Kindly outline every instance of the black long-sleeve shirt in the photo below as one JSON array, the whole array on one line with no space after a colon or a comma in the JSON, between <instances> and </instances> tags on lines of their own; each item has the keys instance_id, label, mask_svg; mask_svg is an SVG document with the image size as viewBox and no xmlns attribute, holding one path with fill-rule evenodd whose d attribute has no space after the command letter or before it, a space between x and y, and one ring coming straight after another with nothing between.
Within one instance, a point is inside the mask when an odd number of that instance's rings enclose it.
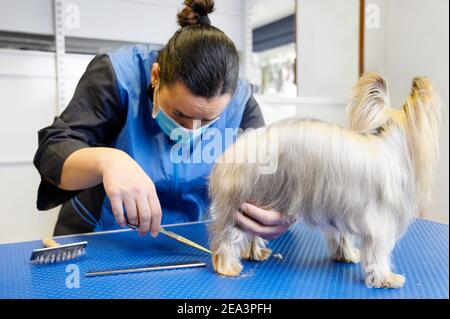
<instances>
[{"instance_id":1,"label":"black long-sleeve shirt","mask_svg":"<svg viewBox=\"0 0 450 319\"><path fill-rule=\"evenodd\" d=\"M74 95L69 104L59 117L55 117L53 124L39 131L39 146L34 158L34 164L41 176L41 182L38 189L37 206L38 210L47 210L63 204L55 230L55 235L89 232L93 230L95 222L99 218L105 192L102 184L87 190L73 191L65 191L54 185L59 185L63 165L68 156L77 150L88 147L112 147L112 142L120 132L126 120L125 108L121 107L116 82L116 76L108 55L98 55L91 61L76 88ZM252 96L246 105L240 127L244 130L248 128L256 128L264 126L264 120L258 104ZM82 218L75 210L84 211L85 206L93 218ZM149 87L149 97L153 99L152 89ZM77 195L77 201L72 199Z\"/></svg>"}]
</instances>

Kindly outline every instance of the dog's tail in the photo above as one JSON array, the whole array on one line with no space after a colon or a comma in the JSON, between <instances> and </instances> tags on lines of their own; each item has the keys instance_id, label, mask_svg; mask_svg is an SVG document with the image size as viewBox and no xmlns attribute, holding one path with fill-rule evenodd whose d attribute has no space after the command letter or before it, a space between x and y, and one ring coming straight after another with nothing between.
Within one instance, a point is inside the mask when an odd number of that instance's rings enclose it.
<instances>
[{"instance_id":1,"label":"dog's tail","mask_svg":"<svg viewBox=\"0 0 450 319\"><path fill-rule=\"evenodd\" d=\"M350 101L347 107L347 112L350 129L363 133L368 133L375 132L379 129L389 120L390 116L388 110L390 107L389 97L387 91L387 84L383 77L376 73L373 72L364 74L353 88Z\"/></svg>"},{"instance_id":2,"label":"dog's tail","mask_svg":"<svg viewBox=\"0 0 450 319\"><path fill-rule=\"evenodd\" d=\"M419 198L418 209L422 210L430 204L431 198L431 188L435 173L435 169L439 155L439 130L442 105L441 101L433 87L431 81L425 77L416 77L413 81L411 92L407 100L402 109L404 117L404 123L413 164L415 168L417 193Z\"/></svg>"}]
</instances>

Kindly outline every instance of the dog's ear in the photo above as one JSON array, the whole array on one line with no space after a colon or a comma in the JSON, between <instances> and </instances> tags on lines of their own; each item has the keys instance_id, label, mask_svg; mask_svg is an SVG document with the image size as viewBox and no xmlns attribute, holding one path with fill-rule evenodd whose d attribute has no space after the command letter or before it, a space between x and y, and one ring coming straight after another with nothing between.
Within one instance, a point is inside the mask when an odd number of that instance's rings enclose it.
<instances>
[{"instance_id":1,"label":"dog's ear","mask_svg":"<svg viewBox=\"0 0 450 319\"><path fill-rule=\"evenodd\" d=\"M390 104L387 89L387 84L384 78L378 74L373 72L364 74L353 88L351 98L347 108L349 127L353 130L366 133L374 132L384 125L390 118L388 110L390 108Z\"/></svg>"},{"instance_id":2,"label":"dog's ear","mask_svg":"<svg viewBox=\"0 0 450 319\"><path fill-rule=\"evenodd\" d=\"M433 87L431 80L426 77L416 77L413 81L410 95L408 97L403 109L411 125L422 126L426 124L436 126L440 119L440 115L442 106L442 102Z\"/></svg>"},{"instance_id":3,"label":"dog's ear","mask_svg":"<svg viewBox=\"0 0 450 319\"><path fill-rule=\"evenodd\" d=\"M419 198L419 209L427 208L431 201L431 189L439 154L439 132L441 113L443 105L442 101L434 89L430 80L425 77L416 77L413 81L411 92L405 104L402 109L404 118L405 128L408 140L408 146L416 172L416 186L418 190Z\"/></svg>"}]
</instances>

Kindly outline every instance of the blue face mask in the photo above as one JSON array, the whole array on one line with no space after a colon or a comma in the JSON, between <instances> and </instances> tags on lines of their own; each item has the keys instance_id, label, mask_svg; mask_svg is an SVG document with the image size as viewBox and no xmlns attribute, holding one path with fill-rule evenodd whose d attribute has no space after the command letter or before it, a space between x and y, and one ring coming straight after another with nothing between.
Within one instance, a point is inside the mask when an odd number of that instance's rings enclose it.
<instances>
[{"instance_id":1,"label":"blue face mask","mask_svg":"<svg viewBox=\"0 0 450 319\"><path fill-rule=\"evenodd\" d=\"M157 97L158 104L158 108L155 112L155 105L152 116L156 121L163 132L165 134L170 138L178 143L186 144L196 140L199 137L215 122L221 117L219 117L205 125L200 127L196 129L188 129L182 126L168 115L161 107L159 96L159 91Z\"/></svg>"}]
</instances>

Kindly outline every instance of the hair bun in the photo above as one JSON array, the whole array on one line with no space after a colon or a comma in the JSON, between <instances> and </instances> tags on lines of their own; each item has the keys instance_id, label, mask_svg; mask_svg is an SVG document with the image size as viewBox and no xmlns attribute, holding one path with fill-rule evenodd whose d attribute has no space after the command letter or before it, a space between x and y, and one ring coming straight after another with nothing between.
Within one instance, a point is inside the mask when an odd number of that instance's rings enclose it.
<instances>
[{"instance_id":1,"label":"hair bun","mask_svg":"<svg viewBox=\"0 0 450 319\"><path fill-rule=\"evenodd\" d=\"M214 7L214 0L184 0L184 7L181 12L179 12L177 16L178 24L182 27L184 27L201 24L210 24L210 21L207 15L213 12L215 8Z\"/></svg>"}]
</instances>

